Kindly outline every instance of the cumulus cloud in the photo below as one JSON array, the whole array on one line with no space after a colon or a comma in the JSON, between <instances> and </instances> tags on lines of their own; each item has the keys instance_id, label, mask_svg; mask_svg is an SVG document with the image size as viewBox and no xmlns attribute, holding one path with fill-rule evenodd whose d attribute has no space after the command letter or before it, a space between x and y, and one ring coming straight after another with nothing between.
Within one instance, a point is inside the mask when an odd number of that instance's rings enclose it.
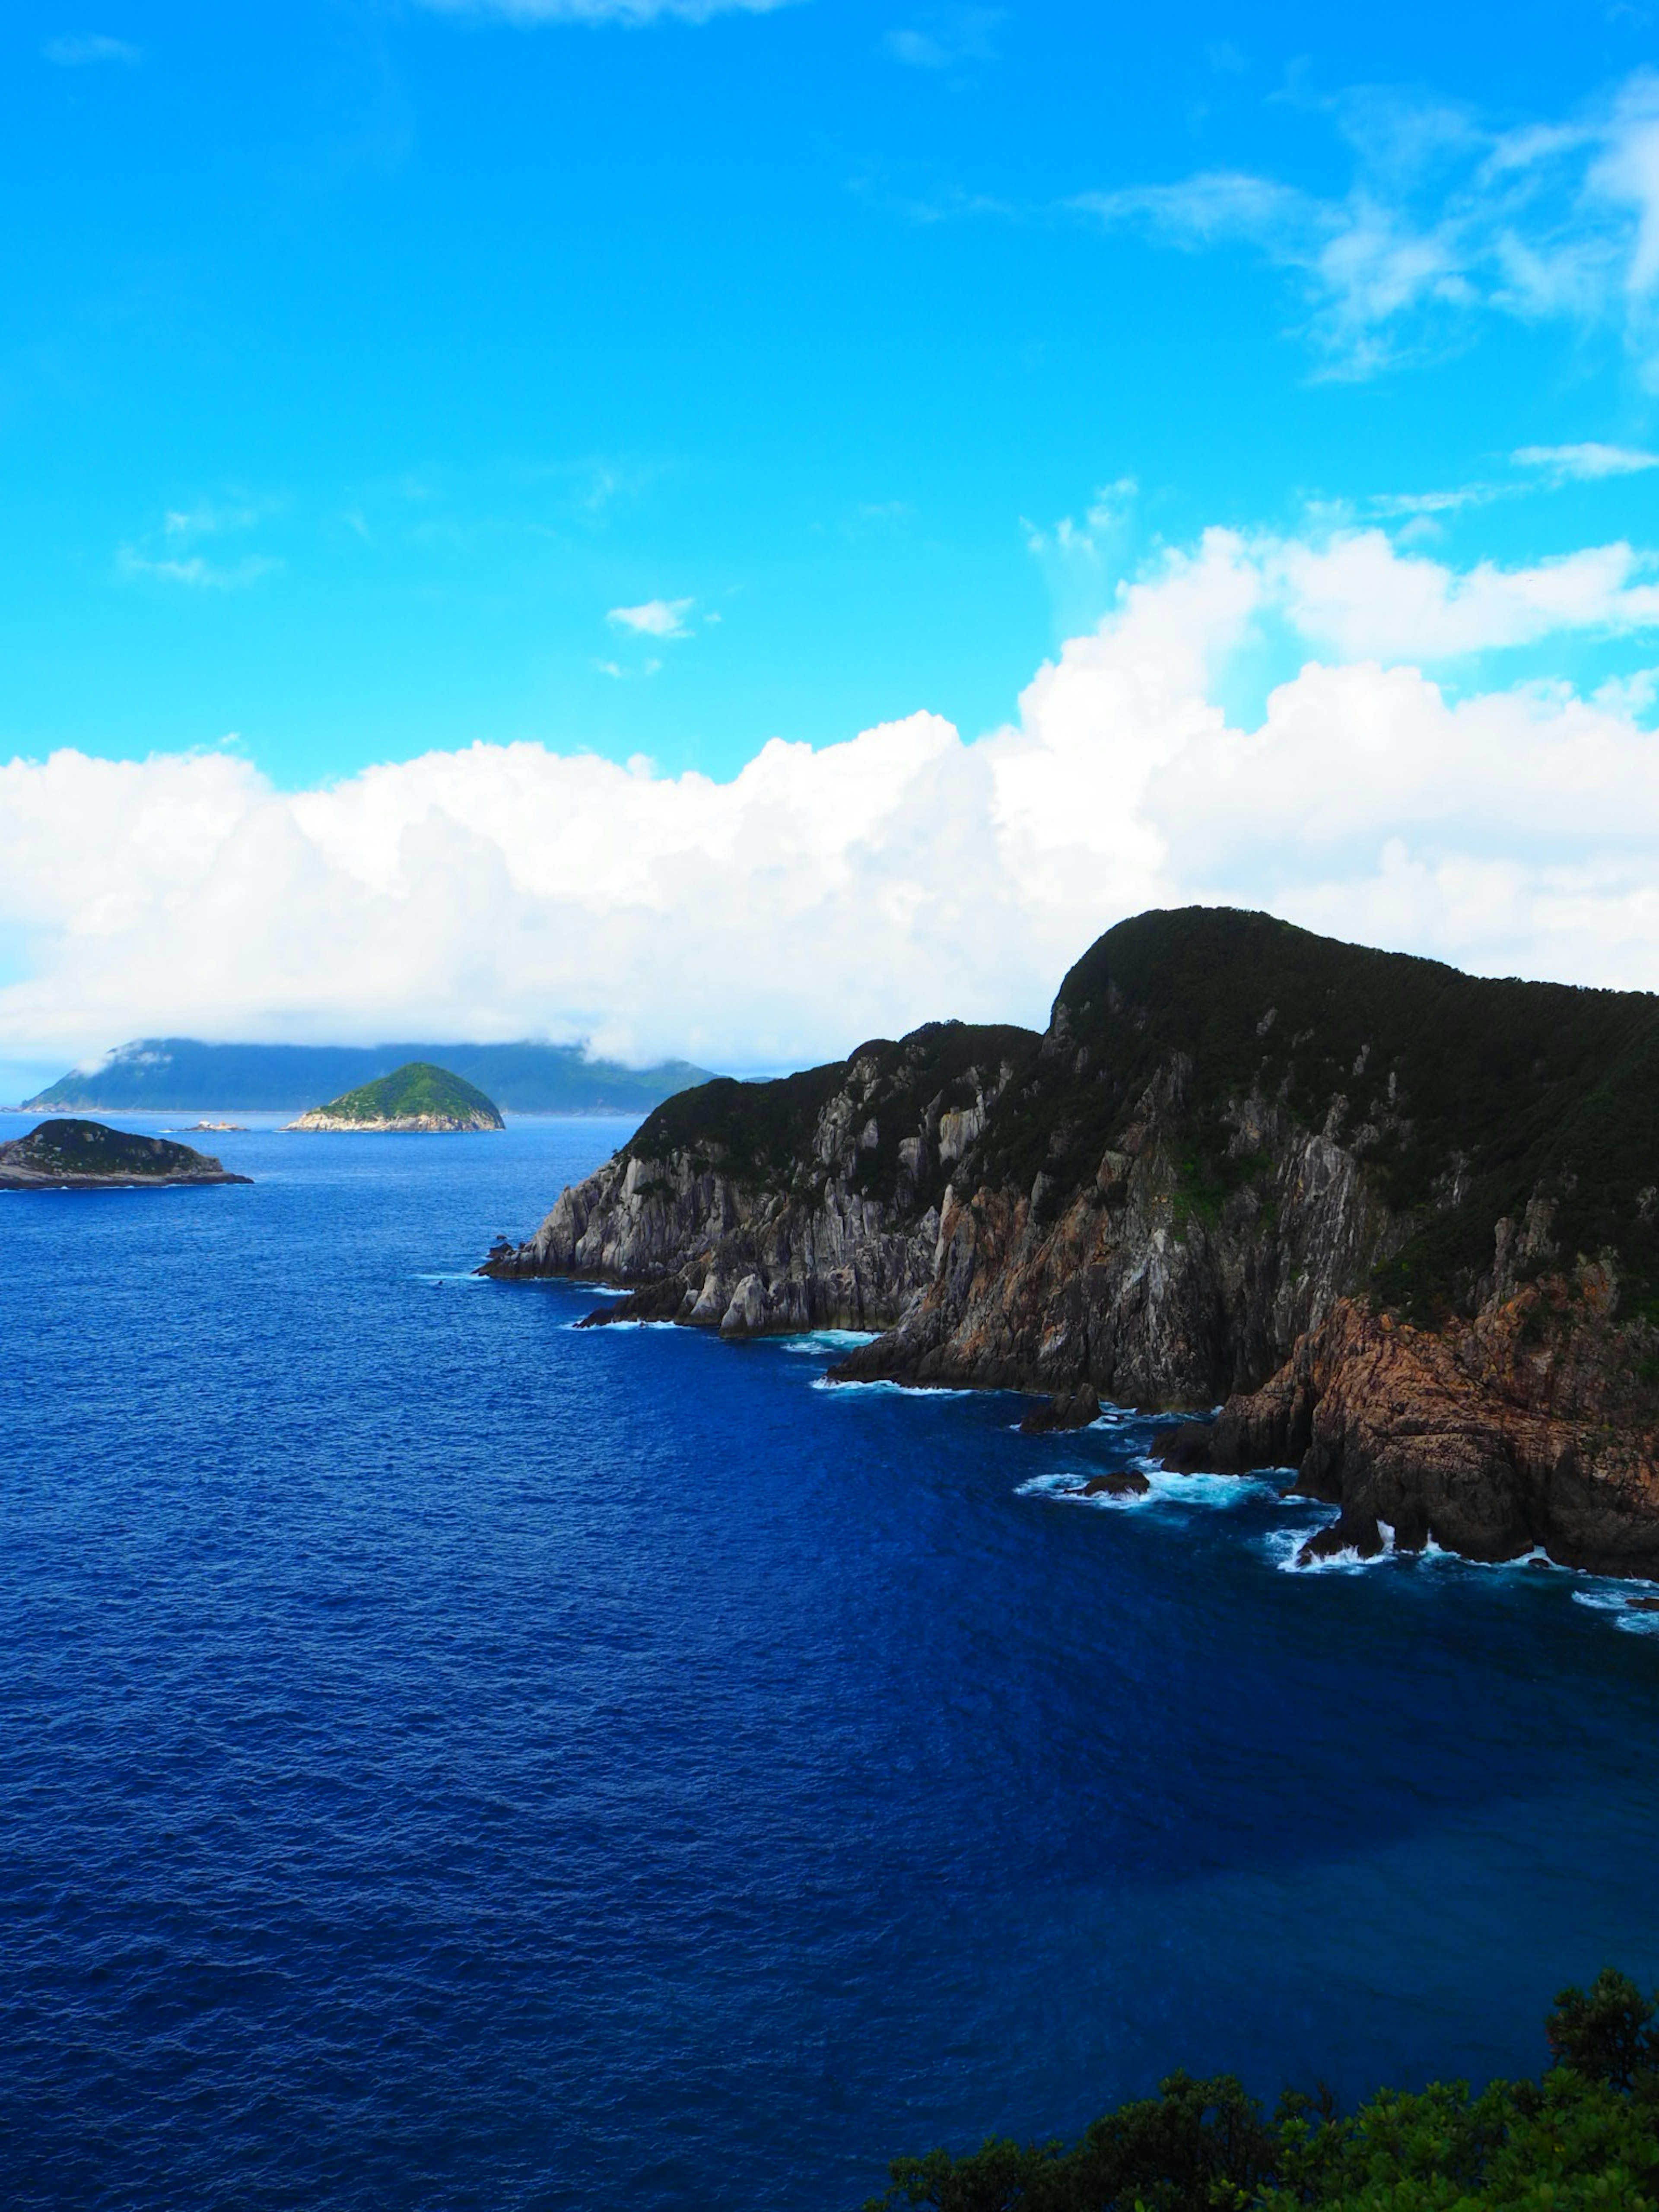
<instances>
[{"instance_id":1,"label":"cumulus cloud","mask_svg":"<svg viewBox=\"0 0 1659 2212\"><path fill-rule=\"evenodd\" d=\"M1040 1021L1060 974L1102 928L1141 907L1200 899L1257 905L1347 937L1440 955L1480 969L1659 988L1659 746L1651 668L1583 697L1565 684L1447 692L1435 662L1554 634L1659 629L1659 599L1630 548L1596 548L1526 569L1455 572L1360 531L1316 544L1214 531L1123 589L1108 618L1038 672L1011 724L972 741L923 712L819 750L774 738L729 782L514 743L429 754L307 791L279 791L247 759L219 751L113 763L71 751L0 768L0 928L27 948L24 975L0 989L0 1053L77 1056L146 1030L290 1037L581 1036L624 1055L678 1052L720 1066L804 1062L939 1014ZM1249 727L1223 712L1229 671L1270 625L1301 638L1308 657Z\"/></svg>"},{"instance_id":2,"label":"cumulus cloud","mask_svg":"<svg viewBox=\"0 0 1659 2212\"><path fill-rule=\"evenodd\" d=\"M662 639L686 637L690 633L685 619L695 602L690 597L672 600L655 599L636 605L616 607L609 611L607 620L614 625L637 635Z\"/></svg>"},{"instance_id":3,"label":"cumulus cloud","mask_svg":"<svg viewBox=\"0 0 1659 2212\"><path fill-rule=\"evenodd\" d=\"M1653 380L1659 381L1659 73L1644 69L1572 118L1499 130L1462 109L1362 88L1322 103L1349 149L1353 171L1346 192L1322 196L1253 172L1224 169L1080 195L1073 204L1106 225L1135 225L1169 244L1188 249L1246 244L1296 277L1308 305L1306 328L1332 374L1361 375L1454 342L1474 312L1497 312L1533 321L1559 318L1620 328Z\"/></svg>"}]
</instances>

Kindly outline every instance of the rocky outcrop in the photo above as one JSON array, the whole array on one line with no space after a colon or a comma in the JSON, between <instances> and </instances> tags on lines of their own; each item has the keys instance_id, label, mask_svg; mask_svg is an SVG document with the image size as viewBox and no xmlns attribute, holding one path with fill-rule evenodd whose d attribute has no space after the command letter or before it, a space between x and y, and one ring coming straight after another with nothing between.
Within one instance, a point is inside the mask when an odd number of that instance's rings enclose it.
<instances>
[{"instance_id":1,"label":"rocky outcrop","mask_svg":"<svg viewBox=\"0 0 1659 2212\"><path fill-rule=\"evenodd\" d=\"M1297 1491L1340 1506L1340 1517L1307 1547L1311 1558L1348 1548L1370 1557L1389 1541L1397 1551L1419 1551L1431 1542L1480 1560L1504 1560L1540 1549L1559 1563L1612 1573L1659 1573L1659 1332L1644 1322L1615 1327L1616 1287L1606 1268L1589 1266L1570 1279L1555 1275L1431 1332L1346 1298L1297 1343L1291 1358L1261 1389L1231 1400L1217 1421L1178 1431L1165 1456L1174 1468L1239 1472L1263 1467L1296 1468Z\"/></svg>"},{"instance_id":2,"label":"rocky outcrop","mask_svg":"<svg viewBox=\"0 0 1659 2212\"><path fill-rule=\"evenodd\" d=\"M499 1115L488 1115L473 1109L457 1114L415 1114L378 1116L343 1116L320 1109L309 1111L282 1127L285 1133L476 1133L499 1130L504 1126Z\"/></svg>"},{"instance_id":3,"label":"rocky outcrop","mask_svg":"<svg viewBox=\"0 0 1659 2212\"><path fill-rule=\"evenodd\" d=\"M1141 916L1107 933L1065 978L1044 1034L937 1025L776 1085L711 1084L667 1103L604 1170L567 1193L527 1243L497 1246L483 1271L505 1279L555 1273L619 1285L629 1293L592 1319L671 1319L736 1335L829 1326L880 1332L832 1370L841 1377L1005 1388L1045 1394L1032 1428L1074 1425L1103 1398L1152 1409L1226 1407L1177 1440L1173 1463L1225 1470L1293 1466L1304 1488L1343 1509L1323 1547L1438 1543L1486 1559L1539 1545L1583 1565L1659 1567L1653 1443L1659 1416L1659 1003L1645 996L1474 980L1427 962L1336 945L1261 916L1196 909Z\"/></svg>"}]
</instances>

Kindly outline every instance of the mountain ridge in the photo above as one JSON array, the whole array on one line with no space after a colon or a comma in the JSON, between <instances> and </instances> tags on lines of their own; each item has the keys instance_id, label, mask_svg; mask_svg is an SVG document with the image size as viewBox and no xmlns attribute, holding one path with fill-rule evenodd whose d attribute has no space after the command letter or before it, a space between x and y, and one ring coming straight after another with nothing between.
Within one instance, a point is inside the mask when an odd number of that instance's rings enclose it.
<instances>
[{"instance_id":1,"label":"mountain ridge","mask_svg":"<svg viewBox=\"0 0 1659 2212\"><path fill-rule=\"evenodd\" d=\"M90 1071L72 1070L23 1104L26 1112L66 1108L113 1111L185 1111L206 1108L300 1112L417 1060L446 1066L511 1112L647 1113L679 1089L710 1080L710 1073L685 1061L667 1061L640 1068L585 1057L582 1048L524 1041L503 1045L390 1043L370 1047L208 1042L188 1037L133 1039Z\"/></svg>"}]
</instances>

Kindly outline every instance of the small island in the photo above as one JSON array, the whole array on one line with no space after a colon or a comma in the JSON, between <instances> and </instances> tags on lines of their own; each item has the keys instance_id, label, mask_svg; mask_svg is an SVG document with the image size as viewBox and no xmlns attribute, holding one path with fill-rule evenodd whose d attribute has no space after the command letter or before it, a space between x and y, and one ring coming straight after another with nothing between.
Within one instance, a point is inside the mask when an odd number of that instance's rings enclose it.
<instances>
[{"instance_id":1,"label":"small island","mask_svg":"<svg viewBox=\"0 0 1659 2212\"><path fill-rule=\"evenodd\" d=\"M0 1145L0 1189L57 1189L247 1183L252 1178L227 1172L218 1158L163 1139L135 1135L79 1118L46 1120L25 1136Z\"/></svg>"},{"instance_id":2,"label":"small island","mask_svg":"<svg viewBox=\"0 0 1659 2212\"><path fill-rule=\"evenodd\" d=\"M352 1090L285 1126L290 1130L308 1133L466 1133L504 1129L501 1111L484 1093L451 1072L430 1063L412 1062L380 1079Z\"/></svg>"}]
</instances>

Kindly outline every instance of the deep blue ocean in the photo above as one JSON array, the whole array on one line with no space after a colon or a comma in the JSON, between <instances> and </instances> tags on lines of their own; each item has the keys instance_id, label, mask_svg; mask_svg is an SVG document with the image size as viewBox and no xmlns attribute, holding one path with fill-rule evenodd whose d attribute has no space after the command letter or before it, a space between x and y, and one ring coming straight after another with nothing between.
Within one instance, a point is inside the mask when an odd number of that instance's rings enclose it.
<instances>
[{"instance_id":1,"label":"deep blue ocean","mask_svg":"<svg viewBox=\"0 0 1659 2212\"><path fill-rule=\"evenodd\" d=\"M1313 1574L1284 1570L1312 1515L1261 1486L1168 1479L1134 1506L1060 1500L1054 1478L1133 1462L1156 1445L1153 1425L1127 1419L1067 1439L1020 1437L1014 1398L823 1388L831 1347L637 1328L575 1332L592 1291L469 1279L495 1231L520 1235L628 1132L620 1122L517 1121L501 1139L297 1138L268 1127L198 1141L257 1181L228 1189L0 1196L0 2150L11 2206L847 2209L878 2186L895 2152L1072 2130L1175 2067L1238 2069L1258 2091L1536 2069L1552 1992L1608 1961L1659 1976L1659 1638L1587 1577L1435 1560Z\"/></svg>"}]
</instances>

